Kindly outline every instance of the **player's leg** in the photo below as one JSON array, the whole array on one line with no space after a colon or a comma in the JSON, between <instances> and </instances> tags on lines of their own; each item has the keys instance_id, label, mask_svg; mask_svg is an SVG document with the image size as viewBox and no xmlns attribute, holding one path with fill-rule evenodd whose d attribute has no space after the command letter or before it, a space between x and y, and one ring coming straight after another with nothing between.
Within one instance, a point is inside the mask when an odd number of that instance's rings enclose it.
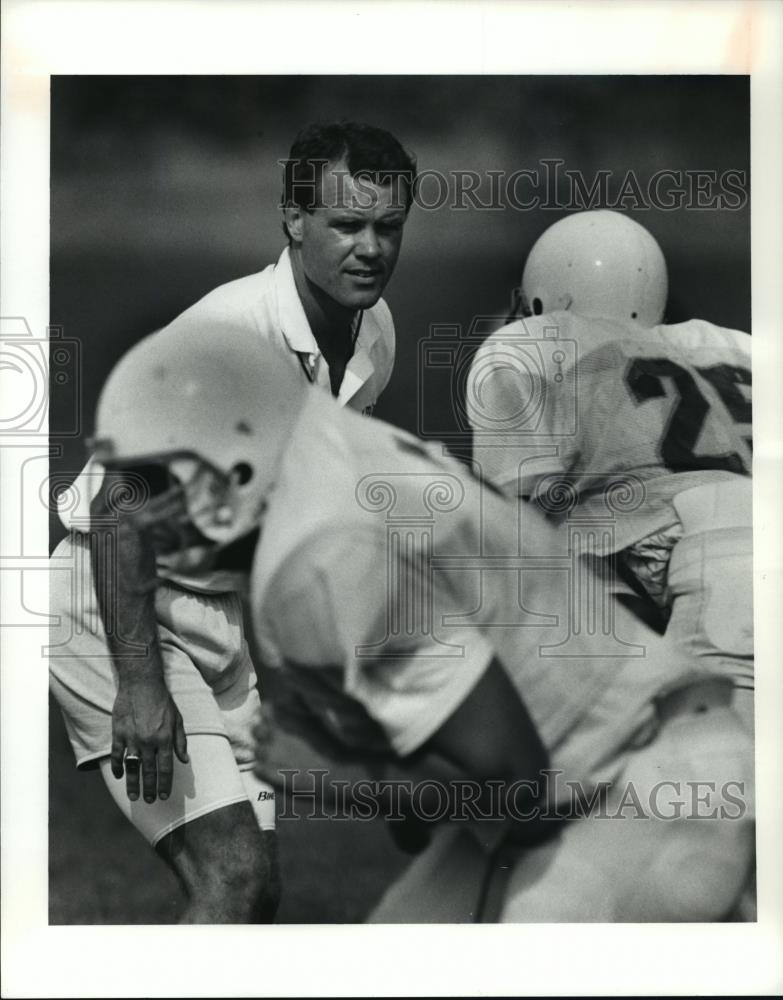
<instances>
[{"instance_id":1,"label":"player's leg","mask_svg":"<svg viewBox=\"0 0 783 1000\"><path fill-rule=\"evenodd\" d=\"M728 919L752 879L755 834L752 744L738 711L703 697L705 689L694 688L672 696L686 701L673 707L674 717L666 721L656 741L636 755L627 772L652 819L624 824L635 829L624 832L620 821L614 824L607 850L615 849L617 858L629 858L628 871L636 873L633 879L618 879L613 902L617 921L712 921Z\"/></svg>"},{"instance_id":2,"label":"player's leg","mask_svg":"<svg viewBox=\"0 0 783 1000\"><path fill-rule=\"evenodd\" d=\"M729 919L752 876L754 832L751 741L737 713L727 703L726 684L719 690L697 686L667 701L669 714L653 742L631 753L621 775L613 783L604 804L596 804L585 817L568 822L556 840L521 854L509 884L502 916L504 922L591 922L712 921Z\"/></svg>"},{"instance_id":3,"label":"player's leg","mask_svg":"<svg viewBox=\"0 0 783 1000\"><path fill-rule=\"evenodd\" d=\"M274 831L274 797L269 788L248 772L239 772L227 738L213 735L194 735L189 738L189 764L176 761L171 797L151 804L127 799L124 780L114 778L108 758L100 760L101 775L119 808L178 875L189 900L183 921L197 923L252 923L272 920L279 901L280 886L276 838Z\"/></svg>"},{"instance_id":4,"label":"player's leg","mask_svg":"<svg viewBox=\"0 0 783 1000\"><path fill-rule=\"evenodd\" d=\"M752 519L752 484L749 478L738 477L724 483L689 489L673 499L683 527L683 537L673 549L668 577L672 600L672 611L667 633L699 667L729 677L735 685L735 707L742 717L749 732L753 733L754 705Z\"/></svg>"},{"instance_id":5,"label":"player's leg","mask_svg":"<svg viewBox=\"0 0 783 1000\"><path fill-rule=\"evenodd\" d=\"M430 843L393 884L389 886L367 918L370 923L467 923L476 921L487 867L487 854L463 824L442 824L435 829Z\"/></svg>"}]
</instances>

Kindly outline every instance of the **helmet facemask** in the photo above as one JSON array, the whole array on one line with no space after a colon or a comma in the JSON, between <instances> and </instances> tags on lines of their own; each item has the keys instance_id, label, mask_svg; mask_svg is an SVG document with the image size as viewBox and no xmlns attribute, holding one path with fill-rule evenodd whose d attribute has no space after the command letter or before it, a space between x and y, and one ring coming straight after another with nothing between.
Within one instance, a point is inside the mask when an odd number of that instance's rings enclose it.
<instances>
[{"instance_id":1,"label":"helmet facemask","mask_svg":"<svg viewBox=\"0 0 783 1000\"><path fill-rule=\"evenodd\" d=\"M258 485L255 480L257 474L251 462L239 461L226 474L207 462L195 456L184 456L169 463L171 472L182 485L185 495L186 505L193 523L199 531L219 548L223 548L258 528L266 506L266 500L259 497Z\"/></svg>"},{"instance_id":2,"label":"helmet facemask","mask_svg":"<svg viewBox=\"0 0 783 1000\"><path fill-rule=\"evenodd\" d=\"M247 463L239 463L227 474L193 453L175 453L167 455L151 456L142 463L137 460L127 463L117 458L105 462L107 468L142 479L147 486L145 502L127 516L149 540L157 556L164 557L168 569L184 573L208 570L213 567L221 550L257 528L266 505L251 494L253 470Z\"/></svg>"}]
</instances>

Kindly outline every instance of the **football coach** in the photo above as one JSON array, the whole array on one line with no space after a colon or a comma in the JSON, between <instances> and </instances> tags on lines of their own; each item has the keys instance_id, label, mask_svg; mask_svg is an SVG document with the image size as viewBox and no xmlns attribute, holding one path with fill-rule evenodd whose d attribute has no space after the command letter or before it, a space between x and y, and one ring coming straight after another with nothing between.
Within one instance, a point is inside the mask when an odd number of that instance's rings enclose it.
<instances>
[{"instance_id":1,"label":"football coach","mask_svg":"<svg viewBox=\"0 0 783 1000\"><path fill-rule=\"evenodd\" d=\"M141 471L135 482L119 482L92 458L74 485L78 502L60 516L70 532L52 555L51 612L59 622L50 660L51 688L61 708L78 767L98 767L116 804L178 876L189 900L183 922L242 923L272 920L280 897L272 791L254 776L253 726L260 703L256 674L245 638L238 575L225 566L195 575L177 573L184 567L154 557L151 542L123 516L118 495L148 497L161 487ZM303 379L347 406L369 415L391 376L394 360L394 325L382 294L395 269L416 180L415 160L388 131L369 125L343 121L306 127L296 138L284 166L283 227L288 242L276 263L214 289L182 315L247 328L276 347Z\"/></svg>"}]
</instances>

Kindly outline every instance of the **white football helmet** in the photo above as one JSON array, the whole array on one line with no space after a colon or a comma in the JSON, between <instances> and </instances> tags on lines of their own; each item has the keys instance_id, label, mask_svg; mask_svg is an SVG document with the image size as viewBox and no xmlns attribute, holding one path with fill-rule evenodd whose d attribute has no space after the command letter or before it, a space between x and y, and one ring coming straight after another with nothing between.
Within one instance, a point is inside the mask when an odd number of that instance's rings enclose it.
<instances>
[{"instance_id":1,"label":"white football helmet","mask_svg":"<svg viewBox=\"0 0 783 1000\"><path fill-rule=\"evenodd\" d=\"M588 317L637 322L646 328L662 322L668 291L667 271L664 256L656 240L644 227L620 213L606 210L596 210L573 214L555 223L541 235L528 256L522 278L522 300L526 314L537 315L563 309Z\"/></svg>"},{"instance_id":2,"label":"white football helmet","mask_svg":"<svg viewBox=\"0 0 783 1000\"><path fill-rule=\"evenodd\" d=\"M307 391L291 362L254 332L231 324L183 317L137 344L122 358L111 373L99 398L96 419L95 458L109 468L130 469L142 466L164 466L183 492L189 519L202 535L220 547L242 537L259 526L268 494L275 481L281 458Z\"/></svg>"}]
</instances>

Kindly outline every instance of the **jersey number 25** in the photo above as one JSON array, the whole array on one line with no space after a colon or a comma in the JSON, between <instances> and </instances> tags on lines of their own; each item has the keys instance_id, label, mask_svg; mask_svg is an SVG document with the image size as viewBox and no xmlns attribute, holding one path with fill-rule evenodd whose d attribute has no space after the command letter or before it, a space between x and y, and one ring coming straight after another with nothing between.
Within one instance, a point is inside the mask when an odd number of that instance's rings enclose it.
<instances>
[{"instance_id":1,"label":"jersey number 25","mask_svg":"<svg viewBox=\"0 0 783 1000\"><path fill-rule=\"evenodd\" d=\"M695 448L710 412L710 403L701 390L692 371L667 358L635 358L626 369L625 380L633 398L638 404L653 398L668 396L664 378L668 377L675 387L677 396L660 445L660 456L665 466L672 471L681 471L703 469L718 469L746 475L750 472L748 461L738 452L732 451L721 454L697 454ZM744 368L726 363L693 369L714 387L732 422L748 426L741 433L749 448L753 448L750 430L752 409L750 401L742 390L751 385L751 372Z\"/></svg>"}]
</instances>

